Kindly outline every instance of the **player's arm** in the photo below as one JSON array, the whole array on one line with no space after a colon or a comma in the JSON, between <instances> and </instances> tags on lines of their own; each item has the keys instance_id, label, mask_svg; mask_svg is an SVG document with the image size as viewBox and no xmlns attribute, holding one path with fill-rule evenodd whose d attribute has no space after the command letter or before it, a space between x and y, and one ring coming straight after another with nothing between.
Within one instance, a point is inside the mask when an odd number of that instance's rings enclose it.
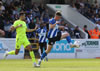
<instances>
[{"instance_id":1,"label":"player's arm","mask_svg":"<svg viewBox=\"0 0 100 71\"><path fill-rule=\"evenodd\" d=\"M35 29L27 29L26 32L32 32L37 30L37 26L36 25Z\"/></svg>"},{"instance_id":2,"label":"player's arm","mask_svg":"<svg viewBox=\"0 0 100 71\"><path fill-rule=\"evenodd\" d=\"M49 25L50 29L53 29L56 25L57 24L55 20L53 19L49 21Z\"/></svg>"},{"instance_id":3,"label":"player's arm","mask_svg":"<svg viewBox=\"0 0 100 71\"><path fill-rule=\"evenodd\" d=\"M50 28L53 29L56 25L57 24L50 24Z\"/></svg>"},{"instance_id":4,"label":"player's arm","mask_svg":"<svg viewBox=\"0 0 100 71\"><path fill-rule=\"evenodd\" d=\"M11 26L9 31L13 31L18 28L23 26L22 25L21 23L20 25L16 26L13 25Z\"/></svg>"},{"instance_id":5,"label":"player's arm","mask_svg":"<svg viewBox=\"0 0 100 71\"><path fill-rule=\"evenodd\" d=\"M64 26L60 26L58 27L60 30L64 30Z\"/></svg>"}]
</instances>

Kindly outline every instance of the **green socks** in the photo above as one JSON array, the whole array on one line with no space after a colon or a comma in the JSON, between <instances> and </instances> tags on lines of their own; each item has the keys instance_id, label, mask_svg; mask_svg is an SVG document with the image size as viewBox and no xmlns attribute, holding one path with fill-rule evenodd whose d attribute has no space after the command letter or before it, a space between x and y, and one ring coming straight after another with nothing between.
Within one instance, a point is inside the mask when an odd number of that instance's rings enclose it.
<instances>
[{"instance_id":1,"label":"green socks","mask_svg":"<svg viewBox=\"0 0 100 71\"><path fill-rule=\"evenodd\" d=\"M33 62L35 62L35 57L33 51L31 51L29 52ZM9 55L15 55L15 50L8 52Z\"/></svg>"},{"instance_id":2,"label":"green socks","mask_svg":"<svg viewBox=\"0 0 100 71\"><path fill-rule=\"evenodd\" d=\"M35 57L33 51L30 51L30 55L34 64L35 61Z\"/></svg>"},{"instance_id":3,"label":"green socks","mask_svg":"<svg viewBox=\"0 0 100 71\"><path fill-rule=\"evenodd\" d=\"M15 50L8 52L9 55L15 55Z\"/></svg>"}]
</instances>

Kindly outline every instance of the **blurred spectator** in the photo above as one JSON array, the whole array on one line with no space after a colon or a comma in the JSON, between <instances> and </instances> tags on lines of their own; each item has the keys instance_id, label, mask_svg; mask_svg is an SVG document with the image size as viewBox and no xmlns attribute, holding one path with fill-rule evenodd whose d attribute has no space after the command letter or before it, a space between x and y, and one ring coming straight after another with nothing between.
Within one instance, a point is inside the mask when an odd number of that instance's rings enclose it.
<instances>
[{"instance_id":1,"label":"blurred spectator","mask_svg":"<svg viewBox=\"0 0 100 71\"><path fill-rule=\"evenodd\" d=\"M2 0L4 4L5 3L8 5L10 5L13 0Z\"/></svg>"},{"instance_id":2,"label":"blurred spectator","mask_svg":"<svg viewBox=\"0 0 100 71\"><path fill-rule=\"evenodd\" d=\"M19 18L18 14L16 14L12 16L13 20L18 20L18 16Z\"/></svg>"},{"instance_id":3,"label":"blurred spectator","mask_svg":"<svg viewBox=\"0 0 100 71\"><path fill-rule=\"evenodd\" d=\"M28 25L29 30L30 29L34 29L35 28L35 24L33 18ZM32 38L36 36L35 32L28 32L27 35L28 38Z\"/></svg>"},{"instance_id":4,"label":"blurred spectator","mask_svg":"<svg viewBox=\"0 0 100 71\"><path fill-rule=\"evenodd\" d=\"M83 0L80 0L80 6L84 8L84 4Z\"/></svg>"},{"instance_id":5,"label":"blurred spectator","mask_svg":"<svg viewBox=\"0 0 100 71\"><path fill-rule=\"evenodd\" d=\"M100 9L98 5L96 5L95 9L97 15Z\"/></svg>"},{"instance_id":6,"label":"blurred spectator","mask_svg":"<svg viewBox=\"0 0 100 71\"><path fill-rule=\"evenodd\" d=\"M89 1L91 0L86 0L84 7L86 7L90 8L90 2Z\"/></svg>"},{"instance_id":7,"label":"blurred spectator","mask_svg":"<svg viewBox=\"0 0 100 71\"><path fill-rule=\"evenodd\" d=\"M35 11L36 17L37 15L40 19L40 12L38 7L36 3L34 3L33 8L34 13Z\"/></svg>"},{"instance_id":8,"label":"blurred spectator","mask_svg":"<svg viewBox=\"0 0 100 71\"><path fill-rule=\"evenodd\" d=\"M29 22L29 27L30 29L34 29L35 27L35 25L34 20L31 20L30 24Z\"/></svg>"},{"instance_id":9,"label":"blurred spectator","mask_svg":"<svg viewBox=\"0 0 100 71\"><path fill-rule=\"evenodd\" d=\"M97 26L92 30L91 29L89 33L91 38L92 39L99 39L100 37L100 32Z\"/></svg>"},{"instance_id":10,"label":"blurred spectator","mask_svg":"<svg viewBox=\"0 0 100 71\"><path fill-rule=\"evenodd\" d=\"M97 20L96 25L100 30L100 21L98 21Z\"/></svg>"},{"instance_id":11,"label":"blurred spectator","mask_svg":"<svg viewBox=\"0 0 100 71\"><path fill-rule=\"evenodd\" d=\"M38 16L36 17L35 17L34 21L36 25L36 26L40 27L41 22L40 21Z\"/></svg>"},{"instance_id":12,"label":"blurred spectator","mask_svg":"<svg viewBox=\"0 0 100 71\"><path fill-rule=\"evenodd\" d=\"M94 15L95 18L96 16L97 15L95 10L93 10L93 14L91 15Z\"/></svg>"},{"instance_id":13,"label":"blurred spectator","mask_svg":"<svg viewBox=\"0 0 100 71\"><path fill-rule=\"evenodd\" d=\"M100 17L100 9L98 13L99 19Z\"/></svg>"},{"instance_id":14,"label":"blurred spectator","mask_svg":"<svg viewBox=\"0 0 100 71\"><path fill-rule=\"evenodd\" d=\"M0 15L0 29L3 30L4 30L4 25L3 21L4 17L1 13Z\"/></svg>"},{"instance_id":15,"label":"blurred spectator","mask_svg":"<svg viewBox=\"0 0 100 71\"><path fill-rule=\"evenodd\" d=\"M44 4L40 4L39 8L38 6L40 13L41 15L45 10Z\"/></svg>"},{"instance_id":16,"label":"blurred spectator","mask_svg":"<svg viewBox=\"0 0 100 71\"><path fill-rule=\"evenodd\" d=\"M85 14L85 16L89 19L92 15L91 10L89 8L88 10Z\"/></svg>"},{"instance_id":17,"label":"blurred spectator","mask_svg":"<svg viewBox=\"0 0 100 71\"><path fill-rule=\"evenodd\" d=\"M13 9L13 15L18 14L19 13L16 7Z\"/></svg>"},{"instance_id":18,"label":"blurred spectator","mask_svg":"<svg viewBox=\"0 0 100 71\"><path fill-rule=\"evenodd\" d=\"M11 25L10 21L6 20L4 24L5 36L7 38L11 38L11 32L9 30L12 24Z\"/></svg>"},{"instance_id":19,"label":"blurred spectator","mask_svg":"<svg viewBox=\"0 0 100 71\"><path fill-rule=\"evenodd\" d=\"M93 14L92 17L89 19L94 23L96 23L95 16Z\"/></svg>"},{"instance_id":20,"label":"blurred spectator","mask_svg":"<svg viewBox=\"0 0 100 71\"><path fill-rule=\"evenodd\" d=\"M80 39L81 38L81 34L78 26L77 25L74 31L74 34L75 38Z\"/></svg>"},{"instance_id":21,"label":"blurred spectator","mask_svg":"<svg viewBox=\"0 0 100 71\"><path fill-rule=\"evenodd\" d=\"M79 0L76 0L75 5L78 10L80 9L80 4Z\"/></svg>"},{"instance_id":22,"label":"blurred spectator","mask_svg":"<svg viewBox=\"0 0 100 71\"><path fill-rule=\"evenodd\" d=\"M48 9L44 9L46 10L42 13L41 19L42 18L44 22L48 23L49 21L49 16Z\"/></svg>"},{"instance_id":23,"label":"blurred spectator","mask_svg":"<svg viewBox=\"0 0 100 71\"><path fill-rule=\"evenodd\" d=\"M97 0L95 0L93 4L95 5L93 6L99 6L99 4Z\"/></svg>"},{"instance_id":24,"label":"blurred spectator","mask_svg":"<svg viewBox=\"0 0 100 71\"><path fill-rule=\"evenodd\" d=\"M98 13L95 18L96 23L97 22L100 21L100 19L98 15Z\"/></svg>"},{"instance_id":25,"label":"blurred spectator","mask_svg":"<svg viewBox=\"0 0 100 71\"><path fill-rule=\"evenodd\" d=\"M44 9L46 10L42 13L41 18L43 21L44 22L46 23L47 29L49 29L49 16L48 9Z\"/></svg>"},{"instance_id":26,"label":"blurred spectator","mask_svg":"<svg viewBox=\"0 0 100 71\"><path fill-rule=\"evenodd\" d=\"M0 29L0 37L1 37L5 36L5 32L4 31Z\"/></svg>"},{"instance_id":27,"label":"blurred spectator","mask_svg":"<svg viewBox=\"0 0 100 71\"><path fill-rule=\"evenodd\" d=\"M31 19L31 14L29 12L26 16L26 21L27 25L31 22L32 18Z\"/></svg>"},{"instance_id":28,"label":"blurred spectator","mask_svg":"<svg viewBox=\"0 0 100 71\"><path fill-rule=\"evenodd\" d=\"M88 38L90 38L90 35L88 30L87 29L87 25L84 25L83 30L88 34Z\"/></svg>"},{"instance_id":29,"label":"blurred spectator","mask_svg":"<svg viewBox=\"0 0 100 71\"><path fill-rule=\"evenodd\" d=\"M5 6L4 8L2 1L0 1L0 12L1 14L3 10L4 12L5 8Z\"/></svg>"},{"instance_id":30,"label":"blurred spectator","mask_svg":"<svg viewBox=\"0 0 100 71\"><path fill-rule=\"evenodd\" d=\"M77 9L74 3L73 2L72 7L75 11L76 9L77 11Z\"/></svg>"}]
</instances>

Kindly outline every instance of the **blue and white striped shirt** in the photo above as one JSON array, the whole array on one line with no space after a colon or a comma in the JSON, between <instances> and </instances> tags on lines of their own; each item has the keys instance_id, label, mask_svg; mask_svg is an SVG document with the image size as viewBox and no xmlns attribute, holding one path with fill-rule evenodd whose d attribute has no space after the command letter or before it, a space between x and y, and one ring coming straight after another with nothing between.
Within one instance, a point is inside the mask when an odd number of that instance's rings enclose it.
<instances>
[{"instance_id":1,"label":"blue and white striped shirt","mask_svg":"<svg viewBox=\"0 0 100 71\"><path fill-rule=\"evenodd\" d=\"M58 25L56 23L56 25L52 30L49 26L48 38L51 38L56 37L59 30L58 29ZM49 20L49 24L55 24L56 22L57 21L53 18Z\"/></svg>"},{"instance_id":2,"label":"blue and white striped shirt","mask_svg":"<svg viewBox=\"0 0 100 71\"><path fill-rule=\"evenodd\" d=\"M36 30L38 34L39 38L39 43L47 42L46 41L46 35L47 29L45 27L42 29L40 28Z\"/></svg>"}]
</instances>

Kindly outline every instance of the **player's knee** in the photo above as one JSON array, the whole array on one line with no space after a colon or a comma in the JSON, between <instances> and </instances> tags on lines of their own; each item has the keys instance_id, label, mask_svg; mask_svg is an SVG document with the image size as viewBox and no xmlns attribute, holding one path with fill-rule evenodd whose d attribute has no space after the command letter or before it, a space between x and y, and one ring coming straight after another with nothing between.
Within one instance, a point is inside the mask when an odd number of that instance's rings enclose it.
<instances>
[{"instance_id":1,"label":"player's knee","mask_svg":"<svg viewBox=\"0 0 100 71\"><path fill-rule=\"evenodd\" d=\"M30 51L32 51L32 46L30 45L29 44L26 48Z\"/></svg>"},{"instance_id":2,"label":"player's knee","mask_svg":"<svg viewBox=\"0 0 100 71\"><path fill-rule=\"evenodd\" d=\"M47 49L46 52L47 54L50 53L51 49Z\"/></svg>"},{"instance_id":3,"label":"player's knee","mask_svg":"<svg viewBox=\"0 0 100 71\"><path fill-rule=\"evenodd\" d=\"M18 55L18 52L15 52L15 55Z\"/></svg>"},{"instance_id":4,"label":"player's knee","mask_svg":"<svg viewBox=\"0 0 100 71\"><path fill-rule=\"evenodd\" d=\"M65 35L66 37L71 35L68 34L70 33L66 33Z\"/></svg>"},{"instance_id":5,"label":"player's knee","mask_svg":"<svg viewBox=\"0 0 100 71\"><path fill-rule=\"evenodd\" d=\"M32 51L32 47L29 47L28 50L31 51Z\"/></svg>"},{"instance_id":6,"label":"player's knee","mask_svg":"<svg viewBox=\"0 0 100 71\"><path fill-rule=\"evenodd\" d=\"M48 48L45 52L48 54L49 53Z\"/></svg>"},{"instance_id":7,"label":"player's knee","mask_svg":"<svg viewBox=\"0 0 100 71\"><path fill-rule=\"evenodd\" d=\"M29 51L33 51L31 47L29 50Z\"/></svg>"},{"instance_id":8,"label":"player's knee","mask_svg":"<svg viewBox=\"0 0 100 71\"><path fill-rule=\"evenodd\" d=\"M67 33L68 36L71 36L69 35L71 34Z\"/></svg>"}]
</instances>

